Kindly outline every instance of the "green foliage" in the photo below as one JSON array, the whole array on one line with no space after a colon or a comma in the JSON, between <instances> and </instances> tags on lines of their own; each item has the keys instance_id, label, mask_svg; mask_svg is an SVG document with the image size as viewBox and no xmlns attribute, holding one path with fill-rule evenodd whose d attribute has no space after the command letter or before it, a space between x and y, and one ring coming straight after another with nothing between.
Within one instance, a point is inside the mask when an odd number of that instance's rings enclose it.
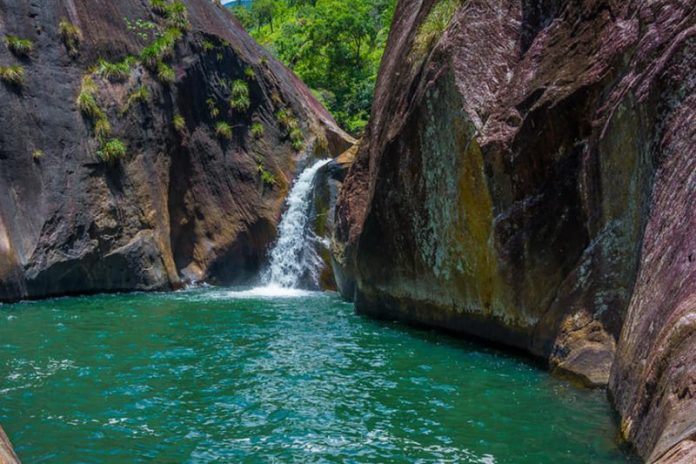
<instances>
[{"instance_id":1,"label":"green foliage","mask_svg":"<svg viewBox=\"0 0 696 464\"><path fill-rule=\"evenodd\" d=\"M248 67L244 69L244 74L247 79L254 79L256 76L256 74L253 68L249 67Z\"/></svg>"},{"instance_id":2,"label":"green foliage","mask_svg":"<svg viewBox=\"0 0 696 464\"><path fill-rule=\"evenodd\" d=\"M293 148L298 151L302 149L304 145L304 135L302 131L299 127L295 127L290 130L289 137Z\"/></svg>"},{"instance_id":3,"label":"green foliage","mask_svg":"<svg viewBox=\"0 0 696 464\"><path fill-rule=\"evenodd\" d=\"M209 40L205 39L202 42L202 46L203 50L207 52L212 50L215 48L215 44Z\"/></svg>"},{"instance_id":4,"label":"green foliage","mask_svg":"<svg viewBox=\"0 0 696 464\"><path fill-rule=\"evenodd\" d=\"M112 163L125 157L127 153L127 149L125 144L121 140L114 138L103 143L101 147L97 152L97 156L104 162L108 163Z\"/></svg>"},{"instance_id":5,"label":"green foliage","mask_svg":"<svg viewBox=\"0 0 696 464\"><path fill-rule=\"evenodd\" d=\"M0 66L0 79L7 84L16 86L20 87L24 84L25 78L25 73L24 68L20 65L11 65L9 66Z\"/></svg>"},{"instance_id":6,"label":"green foliage","mask_svg":"<svg viewBox=\"0 0 696 464\"><path fill-rule=\"evenodd\" d=\"M182 30L186 30L190 28L190 24L188 20L188 13L185 4L180 0L175 0L170 6L166 15L168 21L170 25L177 27Z\"/></svg>"},{"instance_id":7,"label":"green foliage","mask_svg":"<svg viewBox=\"0 0 696 464\"><path fill-rule=\"evenodd\" d=\"M81 37L81 32L77 27L64 18L59 23L58 31L61 38L67 51L69 56L74 57L78 54Z\"/></svg>"},{"instance_id":8,"label":"green foliage","mask_svg":"<svg viewBox=\"0 0 696 464\"><path fill-rule=\"evenodd\" d=\"M282 127L287 128L291 117L287 111L288 110L282 109L278 111L277 111L275 117L276 115L276 120Z\"/></svg>"},{"instance_id":9,"label":"green foliage","mask_svg":"<svg viewBox=\"0 0 696 464\"><path fill-rule=\"evenodd\" d=\"M34 47L33 42L29 39L23 39L17 36L11 35L6 35L5 40L6 44L8 48L15 56L22 57L26 57L30 55Z\"/></svg>"},{"instance_id":10,"label":"green foliage","mask_svg":"<svg viewBox=\"0 0 696 464\"><path fill-rule=\"evenodd\" d=\"M254 0L252 9L234 8L233 13L258 41L298 74L316 93L344 128L354 133L361 133L369 116L377 73L387 38L396 0ZM262 64L268 61L262 56Z\"/></svg>"},{"instance_id":11,"label":"green foliage","mask_svg":"<svg viewBox=\"0 0 696 464\"><path fill-rule=\"evenodd\" d=\"M171 27L175 27L181 30L187 30L190 26L188 19L188 14L186 6L181 0L167 1L169 0L150 0L150 8L156 13L164 17L168 26Z\"/></svg>"},{"instance_id":12,"label":"green foliage","mask_svg":"<svg viewBox=\"0 0 696 464\"><path fill-rule=\"evenodd\" d=\"M259 122L254 122L251 126L251 132L252 136L256 139L260 139L264 134L265 130L264 125Z\"/></svg>"},{"instance_id":13,"label":"green foliage","mask_svg":"<svg viewBox=\"0 0 696 464\"><path fill-rule=\"evenodd\" d=\"M158 65L161 61L173 57L174 49L177 41L181 38L182 34L180 30L176 28L168 28L161 34L148 46L143 49L140 54L141 61L149 68L153 70L157 68Z\"/></svg>"},{"instance_id":14,"label":"green foliage","mask_svg":"<svg viewBox=\"0 0 696 464\"><path fill-rule=\"evenodd\" d=\"M230 100L230 107L239 112L244 112L248 110L250 106L250 102L249 87L245 81L241 80L235 80L232 84L232 96Z\"/></svg>"},{"instance_id":15,"label":"green foliage","mask_svg":"<svg viewBox=\"0 0 696 464\"><path fill-rule=\"evenodd\" d=\"M277 184L277 180L275 176L271 172L267 170L263 164L259 163L257 169L261 177L263 183L269 186L274 186Z\"/></svg>"},{"instance_id":16,"label":"green foliage","mask_svg":"<svg viewBox=\"0 0 696 464\"><path fill-rule=\"evenodd\" d=\"M44 154L43 150L39 149L35 149L32 153L32 159L36 161L37 161L44 157Z\"/></svg>"},{"instance_id":17,"label":"green foliage","mask_svg":"<svg viewBox=\"0 0 696 464\"><path fill-rule=\"evenodd\" d=\"M175 72L170 66L163 62L159 62L157 68L157 77L159 81L165 84L170 84L175 82L176 78Z\"/></svg>"},{"instance_id":18,"label":"green foliage","mask_svg":"<svg viewBox=\"0 0 696 464\"><path fill-rule=\"evenodd\" d=\"M121 110L121 115L127 113L134 104L139 103L146 103L150 98L150 91L146 86L142 85L130 93L127 100L125 104Z\"/></svg>"},{"instance_id":19,"label":"green foliage","mask_svg":"<svg viewBox=\"0 0 696 464\"><path fill-rule=\"evenodd\" d=\"M463 0L439 0L432 8L425 20L418 29L414 42L413 50L417 57L421 58L428 53L435 43L443 33L449 24L458 7L463 4Z\"/></svg>"},{"instance_id":20,"label":"green foliage","mask_svg":"<svg viewBox=\"0 0 696 464\"><path fill-rule=\"evenodd\" d=\"M144 20L139 18L133 21L126 17L124 17L124 22L125 20L127 30L136 34L144 41L152 40L156 35L159 28L157 24L153 22L148 20Z\"/></svg>"},{"instance_id":21,"label":"green foliage","mask_svg":"<svg viewBox=\"0 0 696 464\"><path fill-rule=\"evenodd\" d=\"M111 81L120 82L127 80L130 75L132 66L135 61L133 57L127 57L122 61L117 63L113 63L103 60L99 60L97 71L97 74Z\"/></svg>"},{"instance_id":22,"label":"green foliage","mask_svg":"<svg viewBox=\"0 0 696 464\"><path fill-rule=\"evenodd\" d=\"M167 10L168 5L168 1L166 0L150 0L150 6L152 10L156 13L161 15L165 15Z\"/></svg>"},{"instance_id":23,"label":"green foliage","mask_svg":"<svg viewBox=\"0 0 696 464\"><path fill-rule=\"evenodd\" d=\"M93 122L94 126L94 132L98 139L102 140L110 135L111 131L111 127L107 115L98 102L97 97L97 86L90 75L83 77L81 89L77 99L77 104L82 114Z\"/></svg>"},{"instance_id":24,"label":"green foliage","mask_svg":"<svg viewBox=\"0 0 696 464\"><path fill-rule=\"evenodd\" d=\"M216 123L215 128L215 133L219 138L228 140L232 138L232 127L226 122L221 121Z\"/></svg>"},{"instance_id":25,"label":"green foliage","mask_svg":"<svg viewBox=\"0 0 696 464\"><path fill-rule=\"evenodd\" d=\"M178 113L174 115L173 122L174 127L177 132L182 133L185 131L186 127L186 122L184 118L181 114Z\"/></svg>"},{"instance_id":26,"label":"green foliage","mask_svg":"<svg viewBox=\"0 0 696 464\"><path fill-rule=\"evenodd\" d=\"M174 27L183 31L190 29L190 24L188 20L188 13L185 4L180 0L175 0L171 2L157 2L157 11L153 5L153 10L160 13L165 17L166 23L169 27Z\"/></svg>"},{"instance_id":27,"label":"green foliage","mask_svg":"<svg viewBox=\"0 0 696 464\"><path fill-rule=\"evenodd\" d=\"M209 109L211 117L214 119L218 117L220 113L220 111L217 106L216 103L215 99L211 97L206 100L207 105Z\"/></svg>"},{"instance_id":28,"label":"green foliage","mask_svg":"<svg viewBox=\"0 0 696 464\"><path fill-rule=\"evenodd\" d=\"M91 76L85 76L82 81L81 90L77 99L77 103L80 110L84 115L94 120L104 113L103 112L97 101L96 96L97 88Z\"/></svg>"},{"instance_id":29,"label":"green foliage","mask_svg":"<svg viewBox=\"0 0 696 464\"><path fill-rule=\"evenodd\" d=\"M94 127L94 132L97 139L103 140L111 134L111 125L107 117L103 117L95 120Z\"/></svg>"}]
</instances>

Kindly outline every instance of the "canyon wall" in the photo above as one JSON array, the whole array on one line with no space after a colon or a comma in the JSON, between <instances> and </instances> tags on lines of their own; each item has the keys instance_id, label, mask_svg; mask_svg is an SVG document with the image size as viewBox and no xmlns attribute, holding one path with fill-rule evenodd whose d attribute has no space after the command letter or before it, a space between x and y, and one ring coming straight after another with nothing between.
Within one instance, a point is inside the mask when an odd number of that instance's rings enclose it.
<instances>
[{"instance_id":1,"label":"canyon wall","mask_svg":"<svg viewBox=\"0 0 696 464\"><path fill-rule=\"evenodd\" d=\"M548 360L553 372L590 386L607 385L622 419L622 435L648 461L692 462L696 426L696 218L696 6L689 0L624 1L400 0L378 82L370 125L339 197L332 248L338 287L360 313L444 329L510 345Z\"/></svg>"},{"instance_id":2,"label":"canyon wall","mask_svg":"<svg viewBox=\"0 0 696 464\"><path fill-rule=\"evenodd\" d=\"M45 296L106 291L171 289L193 280L227 284L254 278L272 240L291 179L307 158L333 156L349 147L348 139L303 83L248 36L225 8L207 0L153 2L126 0L115 2L56 0L33 2L9 0L0 4L0 52L0 301ZM15 77L20 66L24 79Z\"/></svg>"}]
</instances>

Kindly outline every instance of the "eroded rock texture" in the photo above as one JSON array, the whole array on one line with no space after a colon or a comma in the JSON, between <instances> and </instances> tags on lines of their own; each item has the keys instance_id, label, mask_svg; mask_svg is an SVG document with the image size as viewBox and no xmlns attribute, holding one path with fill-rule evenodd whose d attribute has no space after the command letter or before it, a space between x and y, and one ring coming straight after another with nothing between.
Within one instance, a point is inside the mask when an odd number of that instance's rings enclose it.
<instances>
[{"instance_id":1,"label":"eroded rock texture","mask_svg":"<svg viewBox=\"0 0 696 464\"><path fill-rule=\"evenodd\" d=\"M173 68L175 81L168 84L157 66L134 62L124 78L91 73L99 58L115 63L129 56L137 57L166 31L172 21L142 0L98 1L55 0L36 2L13 0L0 2L0 35L9 34L32 40L35 48L27 57L16 56L4 43L0 47L0 66L21 64L27 74L23 86L0 82L0 300L100 291L169 289L186 281L239 282L254 276L269 243L273 240L284 197L300 157L339 154L349 145L333 120L295 76L261 49L223 8L208 0L185 0L189 25L170 51L160 59ZM120 138L127 147L126 157L113 163L101 162L97 155L103 143L98 140L96 122L79 109L76 103L84 76L91 75L96 87L95 97L111 124L111 138ZM248 109L243 102L231 108L233 80L244 81L248 88ZM68 45L70 33L60 29L61 20L78 30L78 46ZM230 140L216 132L217 122L227 122L233 131ZM294 127L301 129L302 139L288 137ZM144 88L141 99L130 99Z\"/></svg>"},{"instance_id":2,"label":"eroded rock texture","mask_svg":"<svg viewBox=\"0 0 696 464\"><path fill-rule=\"evenodd\" d=\"M370 125L339 199L333 248L339 288L362 313L423 324L508 344L548 359L553 370L588 385L608 384L624 423L623 432L644 459L656 460L670 451L687 453L696 433L696 240L696 4L688 0L624 1L553 1L465 0L456 7L447 28L435 34L428 16L446 0L402 0L399 4L379 80Z\"/></svg>"}]
</instances>

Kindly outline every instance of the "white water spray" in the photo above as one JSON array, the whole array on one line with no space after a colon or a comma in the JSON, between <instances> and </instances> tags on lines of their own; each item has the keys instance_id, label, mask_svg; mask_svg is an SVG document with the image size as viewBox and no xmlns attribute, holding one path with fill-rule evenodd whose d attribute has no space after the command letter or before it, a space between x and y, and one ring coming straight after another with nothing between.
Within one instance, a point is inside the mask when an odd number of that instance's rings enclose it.
<instances>
[{"instance_id":1,"label":"white water spray","mask_svg":"<svg viewBox=\"0 0 696 464\"><path fill-rule=\"evenodd\" d=\"M332 160L328 159L319 161L307 168L300 174L287 199L288 208L280 223L278 240L270 254L270 262L268 270L263 274L263 282L270 287L297 288L307 276L316 284L318 280L318 274L322 264L321 257L317 254L316 247L318 239L311 229L309 222L311 210L311 202L315 176L320 169Z\"/></svg>"}]
</instances>

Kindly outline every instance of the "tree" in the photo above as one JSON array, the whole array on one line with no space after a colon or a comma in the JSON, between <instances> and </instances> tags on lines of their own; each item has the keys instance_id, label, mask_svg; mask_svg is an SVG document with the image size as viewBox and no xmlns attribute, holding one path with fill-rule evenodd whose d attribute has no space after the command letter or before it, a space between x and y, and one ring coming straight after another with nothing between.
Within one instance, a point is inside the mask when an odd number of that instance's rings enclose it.
<instances>
[{"instance_id":1,"label":"tree","mask_svg":"<svg viewBox=\"0 0 696 464\"><path fill-rule=\"evenodd\" d=\"M242 12L239 17L249 30L254 24L257 28L251 31L253 36L299 75L321 99L342 126L354 134L359 134L365 125L370 112L377 72L386 41L396 0L275 0L256 0L250 12L252 20L245 20Z\"/></svg>"}]
</instances>

